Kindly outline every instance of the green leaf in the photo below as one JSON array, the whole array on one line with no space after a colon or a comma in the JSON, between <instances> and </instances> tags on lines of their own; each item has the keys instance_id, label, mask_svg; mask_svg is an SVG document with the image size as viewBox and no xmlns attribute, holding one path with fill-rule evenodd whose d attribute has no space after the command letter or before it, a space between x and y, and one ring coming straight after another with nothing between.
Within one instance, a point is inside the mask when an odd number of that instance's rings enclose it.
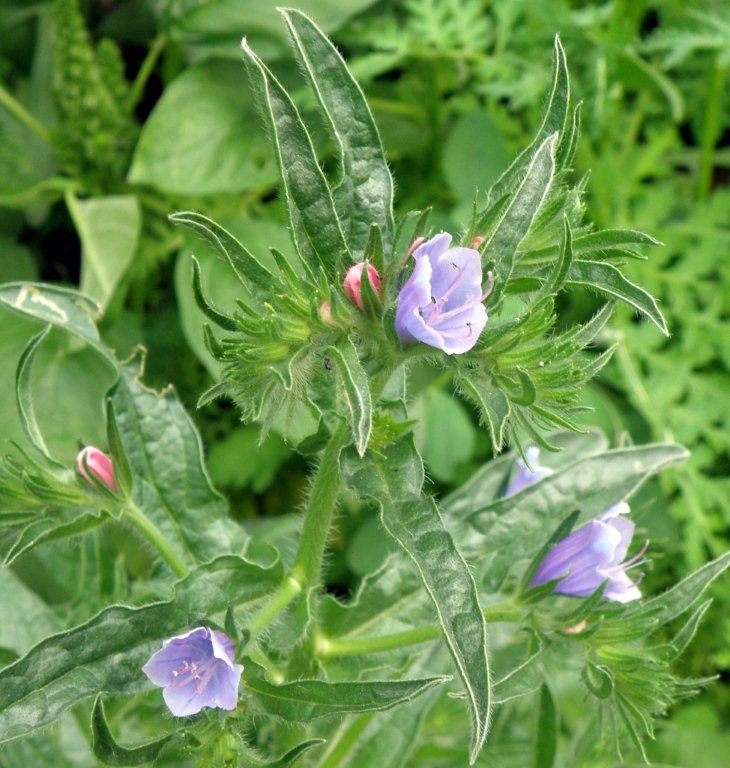
<instances>
[{"instance_id":1,"label":"green leaf","mask_svg":"<svg viewBox=\"0 0 730 768\"><path fill-rule=\"evenodd\" d=\"M552 87L545 108L542 123L530 145L522 151L492 187L489 194L490 201L494 202L511 191L517 179L521 176L540 146L555 133L562 138L569 116L570 91L569 76L565 53L557 35L554 42L553 70Z\"/></svg>"},{"instance_id":2,"label":"green leaf","mask_svg":"<svg viewBox=\"0 0 730 768\"><path fill-rule=\"evenodd\" d=\"M497 500L480 509L474 510L465 518L470 532L462 545L468 557L481 557L490 552L502 552L512 563L535 552L544 544L545 531L556 527L570 510L579 509L581 513L576 525L580 525L607 511L610 507L626 498L649 477L686 459L687 451L680 446L665 443L634 448L620 449L592 455L576 462L511 497Z\"/></svg>"},{"instance_id":3,"label":"green leaf","mask_svg":"<svg viewBox=\"0 0 730 768\"><path fill-rule=\"evenodd\" d=\"M168 539L182 558L188 562L202 562L222 553L240 551L246 537L242 529L228 517L226 502L212 487L204 462L202 445L195 426L171 388L158 394L144 387L139 380L141 373L139 364L133 361L122 367L120 379L110 393L121 443L128 458L131 473L134 479L132 497L134 502Z\"/></svg>"},{"instance_id":4,"label":"green leaf","mask_svg":"<svg viewBox=\"0 0 730 768\"><path fill-rule=\"evenodd\" d=\"M37 422L33 397L30 381L30 374L35 352L51 330L50 324L29 341L19 360L16 372L16 392L18 411L23 429L31 444L49 461L54 465L63 466L54 460L47 447Z\"/></svg>"},{"instance_id":5,"label":"green leaf","mask_svg":"<svg viewBox=\"0 0 730 768\"><path fill-rule=\"evenodd\" d=\"M108 305L121 281L131 265L136 252L142 225L140 204L134 195L118 195L80 200L68 192L66 199L68 209L80 238L82 249L81 280L80 289L82 293L97 301L102 309Z\"/></svg>"},{"instance_id":6,"label":"green leaf","mask_svg":"<svg viewBox=\"0 0 730 768\"><path fill-rule=\"evenodd\" d=\"M210 304L206 298L203 291L200 265L196 257L192 255L193 275L192 288L195 301L197 306L206 317L218 326L226 331L235 332L239 329L237 323L229 316L219 311Z\"/></svg>"},{"instance_id":7,"label":"green leaf","mask_svg":"<svg viewBox=\"0 0 730 768\"><path fill-rule=\"evenodd\" d=\"M266 682L262 668L249 661L242 679L246 697L251 706L261 712L294 723L306 722L321 717L353 712L358 713L387 709L410 700L447 681L449 677L436 677L413 680L388 680L330 683L320 680L304 680L276 685Z\"/></svg>"},{"instance_id":8,"label":"green leaf","mask_svg":"<svg viewBox=\"0 0 730 768\"><path fill-rule=\"evenodd\" d=\"M493 686L494 706L506 703L514 699L534 693L543 683L544 673L542 665L543 655L545 649L542 645L538 650L530 655L520 664L495 682Z\"/></svg>"},{"instance_id":9,"label":"green leaf","mask_svg":"<svg viewBox=\"0 0 730 768\"><path fill-rule=\"evenodd\" d=\"M410 435L395 443L383 453L354 468L347 454L343 452L343 473L361 496L370 498L380 506L383 525L413 561L436 610L443 634L466 691L472 726L470 761L475 761L486 739L490 714L490 686L486 639L486 626L472 575L444 524L434 500L419 495L423 479L423 467Z\"/></svg>"},{"instance_id":10,"label":"green leaf","mask_svg":"<svg viewBox=\"0 0 730 768\"><path fill-rule=\"evenodd\" d=\"M235 62L213 61L190 67L165 88L164 92L144 126L137 144L128 178L132 184L146 185L170 194L189 196L239 192L273 186L276 176L263 135L253 128L258 122L253 100L242 82L239 66Z\"/></svg>"},{"instance_id":11,"label":"green leaf","mask_svg":"<svg viewBox=\"0 0 730 768\"><path fill-rule=\"evenodd\" d=\"M0 742L21 737L53 721L66 709L76 703L101 692L120 695L135 693L149 686L140 669L163 640L190 629L190 622L225 611L228 606L250 606L274 590L283 577L280 565L265 568L234 556L223 556L191 572L189 577L177 583L173 599L136 608L113 606L105 609L83 625L47 638L22 658L0 672Z\"/></svg>"},{"instance_id":12,"label":"green leaf","mask_svg":"<svg viewBox=\"0 0 730 768\"><path fill-rule=\"evenodd\" d=\"M326 116L339 147L342 177L335 193L335 200L350 248L355 261L362 261L371 224L379 225L386 252L392 243L394 226L393 219L393 182L376 126L360 86L355 81L338 51L316 25L299 10L281 11L292 36L297 54L306 71L313 89Z\"/></svg>"},{"instance_id":13,"label":"green leaf","mask_svg":"<svg viewBox=\"0 0 730 768\"><path fill-rule=\"evenodd\" d=\"M498 297L502 295L512 273L515 256L520 244L528 233L539 210L550 189L555 171L554 153L557 142L557 134L552 134L545 139L535 152L521 181L514 191L509 202L497 220L494 229L479 249L483 256L483 260L494 259L495 284L494 295L490 303L494 304Z\"/></svg>"},{"instance_id":14,"label":"green leaf","mask_svg":"<svg viewBox=\"0 0 730 768\"><path fill-rule=\"evenodd\" d=\"M0 592L3 596L3 620L0 624L0 647L10 649L20 656L45 637L58 631L61 626L59 621L48 605L34 592L25 585L11 569L3 568L0 572Z\"/></svg>"},{"instance_id":15,"label":"green leaf","mask_svg":"<svg viewBox=\"0 0 730 768\"><path fill-rule=\"evenodd\" d=\"M572 284L583 285L589 288L619 299L633 307L637 311L653 322L665 336L669 335L665 320L653 297L641 288L627 280L617 268L610 264L585 260L579 260L572 263L568 272L567 282Z\"/></svg>"},{"instance_id":16,"label":"green leaf","mask_svg":"<svg viewBox=\"0 0 730 768\"><path fill-rule=\"evenodd\" d=\"M262 764L262 768L287 768L292 765L306 752L313 748L324 744L326 740L320 739L311 739L301 743L289 751L281 757L272 762L268 762Z\"/></svg>"},{"instance_id":17,"label":"green leaf","mask_svg":"<svg viewBox=\"0 0 730 768\"><path fill-rule=\"evenodd\" d=\"M286 35L282 27L275 3L262 3L258 0L217 0L213 3L200 3L187 0L174 0L163 8L157 9L163 29L172 39L182 42L191 55L198 59L202 57L234 57L243 31L248 35L264 59L281 60L288 52ZM339 29L346 20L374 4L374 0L298 0L297 8L312 17L324 32Z\"/></svg>"},{"instance_id":18,"label":"green leaf","mask_svg":"<svg viewBox=\"0 0 730 768\"><path fill-rule=\"evenodd\" d=\"M76 291L59 286L40 283L28 283L16 282L0 286L0 303L12 311L31 319L58 327L78 337L93 347L116 370L117 364L112 353L101 341L95 324L100 315L100 308L98 304Z\"/></svg>"},{"instance_id":19,"label":"green leaf","mask_svg":"<svg viewBox=\"0 0 730 768\"><path fill-rule=\"evenodd\" d=\"M343 388L344 395L350 421L350 426L355 447L360 456L365 455L372 428L372 404L368 378L359 360L357 351L349 338L345 338L336 346L329 346L324 353L329 356L338 372Z\"/></svg>"},{"instance_id":20,"label":"green leaf","mask_svg":"<svg viewBox=\"0 0 730 768\"><path fill-rule=\"evenodd\" d=\"M202 215L194 212L172 213L169 218L173 223L185 226L192 230L211 246L228 264L243 286L254 295L267 299L273 290L282 287L276 277L264 266L229 232L217 223Z\"/></svg>"},{"instance_id":21,"label":"green leaf","mask_svg":"<svg viewBox=\"0 0 730 768\"><path fill-rule=\"evenodd\" d=\"M550 768L554 765L557 753L558 731L558 723L557 710L554 698L547 684L543 683L540 689L539 704L537 716L537 728L535 746L532 764L535 768Z\"/></svg>"},{"instance_id":22,"label":"green leaf","mask_svg":"<svg viewBox=\"0 0 730 768\"><path fill-rule=\"evenodd\" d=\"M134 766L154 761L162 749L176 733L172 733L158 739L133 748L123 747L116 742L107 723L101 694L99 694L95 701L91 719L91 726L93 739L92 748L95 756L105 765L118 766Z\"/></svg>"},{"instance_id":23,"label":"green leaf","mask_svg":"<svg viewBox=\"0 0 730 768\"><path fill-rule=\"evenodd\" d=\"M502 390L492 383L478 377L470 372L469 376L458 376L457 383L460 389L469 401L473 403L478 409L481 423L488 427L494 451L498 453L504 445L506 428L509 421L511 410L511 405L509 400Z\"/></svg>"},{"instance_id":24,"label":"green leaf","mask_svg":"<svg viewBox=\"0 0 730 768\"><path fill-rule=\"evenodd\" d=\"M319 164L308 132L289 95L243 39L242 48L252 85L261 98L262 106L274 145L295 242L302 257L315 275L322 271L329 282L335 282L338 261L344 258L352 262L336 212L331 192Z\"/></svg>"},{"instance_id":25,"label":"green leaf","mask_svg":"<svg viewBox=\"0 0 730 768\"><path fill-rule=\"evenodd\" d=\"M637 606L631 606L624 615L627 620L638 617L649 616L660 625L664 624L679 616L691 607L702 595L716 578L723 574L730 565L730 552L725 554L708 563L685 578L680 582L660 595Z\"/></svg>"},{"instance_id":26,"label":"green leaf","mask_svg":"<svg viewBox=\"0 0 730 768\"><path fill-rule=\"evenodd\" d=\"M423 410L415 428L416 440L429 473L437 480L451 484L459 467L471 459L476 446L476 430L465 407L459 400L438 389L432 389L427 391L421 400Z\"/></svg>"},{"instance_id":27,"label":"green leaf","mask_svg":"<svg viewBox=\"0 0 730 768\"><path fill-rule=\"evenodd\" d=\"M486 740L491 712L489 669L486 639L486 624L480 607L475 583L467 565L446 528L433 499L386 500L382 505L382 519L385 527L413 560L436 609L444 636L466 690L472 726L472 737L469 763L473 764Z\"/></svg>"}]
</instances>

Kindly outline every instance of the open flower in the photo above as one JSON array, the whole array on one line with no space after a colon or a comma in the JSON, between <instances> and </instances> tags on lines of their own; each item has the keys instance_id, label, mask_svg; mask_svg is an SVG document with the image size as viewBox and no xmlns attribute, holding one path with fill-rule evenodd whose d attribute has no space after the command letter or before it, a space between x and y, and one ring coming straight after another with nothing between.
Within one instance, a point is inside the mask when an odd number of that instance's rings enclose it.
<instances>
[{"instance_id":1,"label":"open flower","mask_svg":"<svg viewBox=\"0 0 730 768\"><path fill-rule=\"evenodd\" d=\"M485 294L482 289L482 271L479 253L475 249L461 247L449 248L452 238L448 233L441 233L414 249L415 268L399 294L395 322L396 332L404 343L419 341L437 348L448 354L460 354L468 351L475 345L487 322L487 312L482 303L491 291L491 285Z\"/></svg>"},{"instance_id":2,"label":"open flower","mask_svg":"<svg viewBox=\"0 0 730 768\"><path fill-rule=\"evenodd\" d=\"M525 451L525 455L527 463L520 458L515 461L518 467L518 472L511 481L505 493L505 497L509 497L517 493L527 487L552 474L552 470L548 468L539 465L539 456L540 452L538 448L534 446L529 446Z\"/></svg>"},{"instance_id":3,"label":"open flower","mask_svg":"<svg viewBox=\"0 0 730 768\"><path fill-rule=\"evenodd\" d=\"M163 647L150 658L143 668L144 674L156 685L163 688L163 699L173 715L180 717L196 714L205 707L231 710L236 707L238 699L238 689L244 666L234 663L234 644L224 633L204 627L198 627L183 635L177 636L163 642Z\"/></svg>"},{"instance_id":4,"label":"open flower","mask_svg":"<svg viewBox=\"0 0 730 768\"><path fill-rule=\"evenodd\" d=\"M605 583L603 597L616 602L625 603L641 598L637 582L632 581L627 574L628 570L640 564L647 545L636 555L628 561L624 561L634 532L634 523L622 516L630 511L627 504L621 503L616 505L598 519L587 524L556 544L548 553L539 566L529 586L535 587L560 578L555 587L555 592L568 596L589 597Z\"/></svg>"},{"instance_id":5,"label":"open flower","mask_svg":"<svg viewBox=\"0 0 730 768\"><path fill-rule=\"evenodd\" d=\"M112 461L107 455L98 449L92 446L87 446L77 455L76 464L78 471L81 475L90 485L94 486L94 480L92 480L92 476L113 493L117 493L118 489L115 480L114 469Z\"/></svg>"}]
</instances>

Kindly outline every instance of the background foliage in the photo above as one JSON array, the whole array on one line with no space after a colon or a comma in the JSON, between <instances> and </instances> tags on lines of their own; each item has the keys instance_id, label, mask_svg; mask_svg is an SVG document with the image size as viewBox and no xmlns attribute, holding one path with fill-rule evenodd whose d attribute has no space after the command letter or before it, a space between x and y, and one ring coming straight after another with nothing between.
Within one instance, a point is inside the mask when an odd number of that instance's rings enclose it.
<instances>
[{"instance_id":1,"label":"background foliage","mask_svg":"<svg viewBox=\"0 0 730 768\"><path fill-rule=\"evenodd\" d=\"M729 113L730 17L725 2L665 0L605 3L514 0L310 0L296 4L336 39L369 97L397 180L397 210L432 206L435 227L455 232L471 212L474 187L485 191L532 136L548 89L553 35L559 31L569 60L575 100L583 99L583 134L575 161L576 177L587 173L583 203L598 225L647 231L666 244L640 261L627 252L623 269L658 299L671 333L669 340L622 309L600 343L620 342L612 362L585 392L586 424L601 426L612 442L677 441L692 450L690 460L641 490L640 523L654 543L647 589L658 590L727 550L730 536L730 428L724 394L730 389L730 266ZM235 307L236 286L214 254L166 218L171 210L194 209L222 222L256 254L288 242L284 212L275 194L277 174L240 60L241 33L294 94L301 110L314 113L314 104L300 83L275 6L243 0L87 2L60 1L31 3L2 0L0 12L0 231L0 281L42 279L78 286L105 308L100 337L123 358L141 341L148 350L145 383L162 388L171 380L202 434L213 484L231 498L234 518L268 531L272 541L286 541L305 483L305 462L290 450L275 427L257 449L258 427L243 426L225 402L194 407L220 369L204 343L190 279L192 251L199 260L207 292L224 312ZM59 544L22 556L2 576L17 612L0 637L4 662L16 658L51 630L83 621L112 600L143 600L136 577L149 571L149 554L110 532L78 543L79 557L70 562ZM112 375L96 355L62 334L50 334L34 362L33 398L50 452L71 465L79 441L104 444L103 398ZM727 589L716 588L717 604L682 662L688 675L700 677L721 668L722 678L698 700L675 709L650 749L653 760L674 765L716 766L730 745L730 696L723 679L730 665ZM467 404L446 395L445 383L427 369L414 371L421 419L416 437L433 487L446 494L491 456L492 447ZM325 580L334 594L349 595L384 560L391 546L364 510L354 507L340 519ZM40 764L60 754L79 766L88 747L73 717L50 736L1 748L0 765ZM463 710L448 701L431 710L424 725L433 738L411 757L411 765L449 765L449 739ZM15 364L36 327L2 309L0 387L12 392ZM581 694L560 690L564 745L580 741ZM12 397L0 401L0 429L8 440L22 436ZM572 293L565 317L585 321L597 305L595 295ZM325 168L335 160L325 130L315 137ZM145 726L111 712L114 725L133 734ZM519 765L520 756L496 754L485 765ZM519 740L520 724L497 723ZM417 728L418 714L409 723L391 722L391 728ZM63 402L64 424L53 416Z\"/></svg>"}]
</instances>

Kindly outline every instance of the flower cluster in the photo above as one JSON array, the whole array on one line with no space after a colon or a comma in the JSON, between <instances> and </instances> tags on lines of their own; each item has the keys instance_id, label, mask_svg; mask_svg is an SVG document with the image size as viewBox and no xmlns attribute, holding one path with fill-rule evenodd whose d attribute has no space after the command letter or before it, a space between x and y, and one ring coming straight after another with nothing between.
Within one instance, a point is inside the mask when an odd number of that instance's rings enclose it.
<instances>
[{"instance_id":1,"label":"flower cluster","mask_svg":"<svg viewBox=\"0 0 730 768\"><path fill-rule=\"evenodd\" d=\"M614 602L625 603L639 599L641 595L637 584L628 577L627 570L641 564L647 545L636 555L629 560L625 560L634 532L634 523L627 519L630 509L626 503L621 502L611 508L600 517L575 531L555 545L541 562L530 583L531 588L559 579L554 591L565 596L589 597L604 585L603 597ZM550 475L552 471L539 465L539 449L530 446L526 452L528 464L518 459L518 473L511 482L505 495L510 496Z\"/></svg>"}]
</instances>

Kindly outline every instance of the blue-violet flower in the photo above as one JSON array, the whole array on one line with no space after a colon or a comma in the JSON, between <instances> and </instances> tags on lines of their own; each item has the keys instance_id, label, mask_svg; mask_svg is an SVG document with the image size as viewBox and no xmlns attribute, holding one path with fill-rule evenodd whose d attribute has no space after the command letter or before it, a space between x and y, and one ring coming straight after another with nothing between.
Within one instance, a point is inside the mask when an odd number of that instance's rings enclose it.
<instances>
[{"instance_id":1,"label":"blue-violet flower","mask_svg":"<svg viewBox=\"0 0 730 768\"><path fill-rule=\"evenodd\" d=\"M487 322L487 312L482 303L491 291L492 275L488 275L490 285L485 294L482 289L482 268L478 251L463 247L449 248L452 238L448 233L442 233L417 246L413 252L415 268L399 293L395 322L396 332L404 343L419 341L450 354L460 354L468 351L475 345Z\"/></svg>"},{"instance_id":2,"label":"blue-violet flower","mask_svg":"<svg viewBox=\"0 0 730 768\"><path fill-rule=\"evenodd\" d=\"M162 649L156 652L143 667L143 671L153 684L163 688L163 698L172 714L179 717L189 716L197 713L205 707L231 710L236 707L238 699L238 689L244 666L234 663L234 644L224 633L204 627L198 627L185 634L164 641Z\"/></svg>"},{"instance_id":3,"label":"blue-violet flower","mask_svg":"<svg viewBox=\"0 0 730 768\"><path fill-rule=\"evenodd\" d=\"M553 547L540 564L530 584L531 588L561 578L555 587L555 592L568 596L589 597L605 583L603 597L616 602L625 603L641 598L638 583L631 580L625 571L639 564L648 544L634 557L624 562L634 531L634 523L622 516L630 511L627 504L620 502L599 518L572 533Z\"/></svg>"},{"instance_id":4,"label":"blue-violet flower","mask_svg":"<svg viewBox=\"0 0 730 768\"><path fill-rule=\"evenodd\" d=\"M524 453L528 463L519 458L515 461L518 467L518 472L511 481L505 493L505 497L509 497L517 493L527 487L552 474L552 470L548 468L539 465L539 449L534 446L528 446Z\"/></svg>"}]
</instances>

